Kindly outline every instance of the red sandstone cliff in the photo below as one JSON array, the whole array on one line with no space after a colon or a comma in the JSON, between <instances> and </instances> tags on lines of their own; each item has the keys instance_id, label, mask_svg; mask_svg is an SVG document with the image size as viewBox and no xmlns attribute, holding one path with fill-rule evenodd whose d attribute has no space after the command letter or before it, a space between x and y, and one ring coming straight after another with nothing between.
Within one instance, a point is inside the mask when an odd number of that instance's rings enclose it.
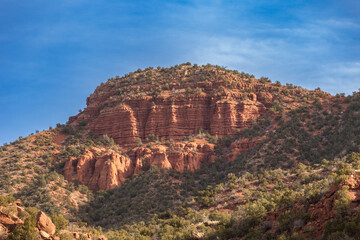
<instances>
[{"instance_id":1,"label":"red sandstone cliff","mask_svg":"<svg viewBox=\"0 0 360 240\"><path fill-rule=\"evenodd\" d=\"M127 177L129 177L133 174L134 170L133 162L129 158L114 151L101 148L91 148L86 150L85 154L78 158L72 158L65 162L64 173L64 177L68 180L77 180L88 187L93 190L108 189L121 185Z\"/></svg>"},{"instance_id":2,"label":"red sandstone cliff","mask_svg":"<svg viewBox=\"0 0 360 240\"><path fill-rule=\"evenodd\" d=\"M116 144L125 145L134 144L137 138L145 139L150 134L156 135L162 140L181 140L187 136L198 133L199 129L205 130L211 134L220 136L233 135L239 129L250 126L254 120L262 115L272 104L274 97L270 92L276 88L272 83L261 83L257 80L237 74L230 71L213 68L208 69L183 66L179 68L172 68L165 71L159 70L148 70L141 73L133 73L122 78L111 79L106 83L99 86L87 100L87 106L82 113L70 118L69 122L75 126L80 123L85 123L88 130L100 135L107 135L115 140Z\"/></svg>"},{"instance_id":3,"label":"red sandstone cliff","mask_svg":"<svg viewBox=\"0 0 360 240\"><path fill-rule=\"evenodd\" d=\"M251 95L251 99L242 100L242 94L233 94L231 101L229 98L221 99L205 93L198 96L190 96L192 97L180 96L173 99L163 94L152 100L146 97L139 99L126 101L122 104L107 108L102 110L96 109L98 104L96 100L92 100L84 112L79 118L89 122L88 129L99 135L107 135L113 138L115 142L122 145L133 144L137 138L145 139L149 134L157 135L160 139L169 140L167 139L181 140L186 136L198 133L199 129L207 130L210 134L219 136L232 135L239 129L250 126L253 120L257 118L267 110L262 102L258 101L255 94Z\"/></svg>"},{"instance_id":4,"label":"red sandstone cliff","mask_svg":"<svg viewBox=\"0 0 360 240\"><path fill-rule=\"evenodd\" d=\"M171 146L157 145L150 147L138 147L133 149L130 153L130 157L110 149L102 148L91 148L86 150L85 154L77 158L72 158L65 162L64 175L67 180L77 180L94 191L108 189L121 185L126 179L135 173L139 173L144 168L152 165L161 168L171 168L178 171L193 170L199 169L202 163L212 160L211 154L215 145L204 142L198 141L196 142L188 142L176 143Z\"/></svg>"}]
</instances>

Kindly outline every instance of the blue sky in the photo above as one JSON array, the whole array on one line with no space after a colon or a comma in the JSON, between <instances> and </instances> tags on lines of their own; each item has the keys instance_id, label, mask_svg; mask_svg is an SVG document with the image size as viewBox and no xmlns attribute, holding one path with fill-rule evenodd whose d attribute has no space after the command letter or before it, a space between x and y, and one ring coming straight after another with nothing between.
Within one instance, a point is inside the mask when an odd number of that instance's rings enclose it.
<instances>
[{"instance_id":1,"label":"blue sky","mask_svg":"<svg viewBox=\"0 0 360 240\"><path fill-rule=\"evenodd\" d=\"M57 123L65 123L69 117L85 107L86 99L100 83L111 77L150 66L170 66L188 61L199 64L211 63L251 73L258 77L265 76L283 83L291 83L310 89L318 87L333 94L343 92L349 94L360 88L360 4L358 0L311 0L277 1L273 0L175 1L136 0L128 1L112 1L72 0L48 1L0 0L0 145L39 130L47 129Z\"/></svg>"}]
</instances>

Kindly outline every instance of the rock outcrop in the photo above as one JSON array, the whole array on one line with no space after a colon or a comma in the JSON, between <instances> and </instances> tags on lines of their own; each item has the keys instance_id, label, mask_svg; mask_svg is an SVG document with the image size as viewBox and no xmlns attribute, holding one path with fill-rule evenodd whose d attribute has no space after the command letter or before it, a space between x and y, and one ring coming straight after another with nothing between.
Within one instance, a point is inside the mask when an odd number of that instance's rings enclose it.
<instances>
[{"instance_id":1,"label":"rock outcrop","mask_svg":"<svg viewBox=\"0 0 360 240\"><path fill-rule=\"evenodd\" d=\"M45 238L49 238L51 236L55 234L56 228L52 221L44 212L40 211L37 216L37 223L36 225L39 230L41 235Z\"/></svg>"},{"instance_id":2,"label":"rock outcrop","mask_svg":"<svg viewBox=\"0 0 360 240\"><path fill-rule=\"evenodd\" d=\"M0 233L1 231L4 236L8 232L12 232L15 228L16 226L20 225L20 226L24 225L24 221L23 220L19 218L18 213L22 210L18 209L22 207L19 207L16 203L11 203L9 207L7 208L3 206L0 206ZM17 211L9 211L9 209L12 209ZM17 202L19 202L18 199Z\"/></svg>"},{"instance_id":3,"label":"rock outcrop","mask_svg":"<svg viewBox=\"0 0 360 240\"><path fill-rule=\"evenodd\" d=\"M65 164L64 171L64 175L67 180L77 180L88 187L93 190L108 189L121 185L124 181L134 173L134 166L132 160L128 157L112 150L108 150L104 148L91 148L86 150L85 154L78 158L70 158Z\"/></svg>"},{"instance_id":4,"label":"rock outcrop","mask_svg":"<svg viewBox=\"0 0 360 240\"><path fill-rule=\"evenodd\" d=\"M126 101L122 104L100 110L96 99L92 99L80 118L89 122L88 129L99 135L107 135L114 139L117 144L124 145L129 145L134 144L137 138L145 139L148 135L155 135L164 140L181 140L186 136L197 134L200 129L206 130L212 135L222 136L235 134L236 130L242 128L251 126L253 120L257 118L264 112L266 108L262 102L257 101L255 93L252 99L242 100L242 94L238 94L231 98L232 94L219 97L215 97L210 94L205 94L189 97L183 96L172 98L164 94L152 99L145 98Z\"/></svg>"},{"instance_id":5,"label":"rock outcrop","mask_svg":"<svg viewBox=\"0 0 360 240\"><path fill-rule=\"evenodd\" d=\"M210 144L205 141L196 140L195 142L183 142L175 143L170 146L158 145L151 147L142 147L136 148L132 151L131 155L135 161L135 168L136 172L141 171L141 168L152 165L156 166L159 168L171 168L177 171L184 172L182 171L188 170L193 171L200 168L202 163L212 161L211 153L212 153L214 149L214 145Z\"/></svg>"},{"instance_id":6,"label":"rock outcrop","mask_svg":"<svg viewBox=\"0 0 360 240\"><path fill-rule=\"evenodd\" d=\"M279 90L277 86L266 81L262 82L249 75L236 73L231 71L214 67L202 67L182 66L168 69L166 71L151 69L141 72L132 73L122 78L110 79L106 84L101 84L87 100L87 107L78 115L70 118L69 121L73 126L86 125L86 129L101 136L106 135L114 139L117 144L124 145L133 145L137 138L145 139L149 135L156 135L162 140L181 140L185 137L198 133L199 129L205 130L212 135L223 136L236 134L236 130L251 126L254 119L258 118L270 108L275 98L271 93L273 89Z\"/></svg>"},{"instance_id":7,"label":"rock outcrop","mask_svg":"<svg viewBox=\"0 0 360 240\"><path fill-rule=\"evenodd\" d=\"M8 239L8 230L4 225L0 223L0 240L3 240Z\"/></svg>"},{"instance_id":8,"label":"rock outcrop","mask_svg":"<svg viewBox=\"0 0 360 240\"><path fill-rule=\"evenodd\" d=\"M86 150L85 154L78 158L72 158L65 163L64 171L64 175L67 180L77 180L94 191L99 190L110 189L120 185L128 178L134 174L142 171L143 169L152 165L161 168L171 168L178 171L190 170L191 171L198 169L203 162L212 161L211 154L215 146L204 141L197 140L196 142L188 142L174 143L170 146L161 145L157 145L146 147L138 147L133 149L129 154L129 156L113 150L104 148L91 148Z\"/></svg>"},{"instance_id":9,"label":"rock outcrop","mask_svg":"<svg viewBox=\"0 0 360 240\"><path fill-rule=\"evenodd\" d=\"M29 217L29 213L26 210L22 204L19 199L14 202L9 204L6 206L0 206L0 239L8 239L8 235L14 232L15 228L18 226L24 226L24 222L19 216L25 217ZM37 239L55 239L54 233L55 235L56 228L52 221L44 212L40 211L37 215L36 220L36 225L35 229L37 233Z\"/></svg>"}]
</instances>

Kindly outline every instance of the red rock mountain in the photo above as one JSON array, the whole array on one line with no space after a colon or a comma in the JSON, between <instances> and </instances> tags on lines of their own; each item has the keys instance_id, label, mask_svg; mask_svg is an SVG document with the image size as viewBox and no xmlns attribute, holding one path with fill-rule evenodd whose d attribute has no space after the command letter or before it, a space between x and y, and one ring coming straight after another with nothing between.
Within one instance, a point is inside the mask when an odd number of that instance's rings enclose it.
<instances>
[{"instance_id":1,"label":"red rock mountain","mask_svg":"<svg viewBox=\"0 0 360 240\"><path fill-rule=\"evenodd\" d=\"M106 83L99 86L87 100L87 108L80 114L69 119L71 124L87 123L87 129L99 135L107 135L115 140L117 144L123 145L134 144L137 138L145 139L149 135L153 134L162 139L182 140L186 136L197 134L200 129L206 130L212 135L224 136L228 134L233 135L237 130L251 125L252 121L266 111L273 101L273 96L269 93L269 89L276 88L274 84L262 83L246 74L240 74L225 70L212 67L207 68L189 66L185 65L164 70L148 69L142 72L133 73L122 78L111 79Z\"/></svg>"},{"instance_id":2,"label":"red rock mountain","mask_svg":"<svg viewBox=\"0 0 360 240\"><path fill-rule=\"evenodd\" d=\"M99 148L88 149L84 155L78 158L67 161L64 172L65 177L70 180L76 179L94 190L111 188L122 184L127 178L141 170L144 164L149 165L155 165L161 168L172 168L179 171L198 169L203 162L210 161L213 145L206 143L197 143L181 142L187 137L203 131L215 136L234 135L237 131L250 126L265 114L277 99L282 98L282 102L290 102L288 109L296 105L291 97L281 96L280 91L286 92L289 96L300 97L309 91L296 87L287 88L278 84L271 83L267 78L256 79L251 75L210 65L200 67L195 65L184 64L170 68L146 69L128 74L121 78L113 78L101 84L87 100L87 106L84 111L69 119L69 123L75 128L81 126L88 132L94 133L100 136L106 135L114 139L115 143L123 147L138 146L125 156L115 152L105 152ZM164 141L168 140L175 141L175 151L163 145L152 147L140 146L141 142L149 138ZM246 151L247 146L254 146L256 142L236 146L236 153Z\"/></svg>"}]
</instances>

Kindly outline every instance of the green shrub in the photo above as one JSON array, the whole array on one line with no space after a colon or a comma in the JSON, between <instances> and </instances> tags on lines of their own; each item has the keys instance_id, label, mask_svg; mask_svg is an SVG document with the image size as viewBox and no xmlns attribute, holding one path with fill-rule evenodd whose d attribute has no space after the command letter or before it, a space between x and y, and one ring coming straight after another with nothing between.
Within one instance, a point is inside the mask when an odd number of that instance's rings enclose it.
<instances>
[{"instance_id":1,"label":"green shrub","mask_svg":"<svg viewBox=\"0 0 360 240\"><path fill-rule=\"evenodd\" d=\"M36 224L36 215L31 214L25 221L23 226L18 225L15 229L10 235L9 233L9 239L14 240L36 240L36 232L35 228Z\"/></svg>"},{"instance_id":2,"label":"green shrub","mask_svg":"<svg viewBox=\"0 0 360 240\"><path fill-rule=\"evenodd\" d=\"M66 233L60 233L59 236L61 240L74 240L75 239L71 233L70 233L64 232Z\"/></svg>"},{"instance_id":3,"label":"green shrub","mask_svg":"<svg viewBox=\"0 0 360 240\"><path fill-rule=\"evenodd\" d=\"M348 192L349 187L346 185L337 191L337 198L334 203L334 207L338 216L345 216L349 214L349 204L351 201L349 197L349 190Z\"/></svg>"},{"instance_id":4,"label":"green shrub","mask_svg":"<svg viewBox=\"0 0 360 240\"><path fill-rule=\"evenodd\" d=\"M10 203L11 203L15 201L15 198L11 195L1 195L0 198L0 206L6 206Z\"/></svg>"},{"instance_id":5,"label":"green shrub","mask_svg":"<svg viewBox=\"0 0 360 240\"><path fill-rule=\"evenodd\" d=\"M279 215L278 222L279 220L279 228L282 232L287 231L291 232L296 231L302 228L307 222L310 218L310 214L300 211L295 211L287 210Z\"/></svg>"},{"instance_id":6,"label":"green shrub","mask_svg":"<svg viewBox=\"0 0 360 240\"><path fill-rule=\"evenodd\" d=\"M260 223L263 217L265 217L266 213L267 213L266 209L261 203L256 201L256 202L245 204L244 206L240 206L238 210L232 214L232 220L231 218L232 226L232 235L236 237L241 237L247 234Z\"/></svg>"},{"instance_id":7,"label":"green shrub","mask_svg":"<svg viewBox=\"0 0 360 240\"><path fill-rule=\"evenodd\" d=\"M333 240L342 239L357 239L360 235L360 215L356 215L358 216L353 220L349 219L345 219L340 217L338 217L332 220L327 221L325 228L324 235L322 239L335 239Z\"/></svg>"},{"instance_id":8,"label":"green shrub","mask_svg":"<svg viewBox=\"0 0 360 240\"><path fill-rule=\"evenodd\" d=\"M113 139L107 135L104 135L101 141L105 146L114 146L115 144L115 143L114 139Z\"/></svg>"},{"instance_id":9,"label":"green shrub","mask_svg":"<svg viewBox=\"0 0 360 240\"><path fill-rule=\"evenodd\" d=\"M69 222L62 214L55 214L55 213L51 215L51 219L54 224L56 227L56 231L59 231L66 228Z\"/></svg>"},{"instance_id":10,"label":"green shrub","mask_svg":"<svg viewBox=\"0 0 360 240\"><path fill-rule=\"evenodd\" d=\"M149 134L146 139L147 142L159 141L159 136L153 134Z\"/></svg>"},{"instance_id":11,"label":"green shrub","mask_svg":"<svg viewBox=\"0 0 360 240\"><path fill-rule=\"evenodd\" d=\"M212 211L209 215L209 219L215 221L220 221L221 224L226 225L230 223L231 219L231 214L227 213L228 212Z\"/></svg>"}]
</instances>

